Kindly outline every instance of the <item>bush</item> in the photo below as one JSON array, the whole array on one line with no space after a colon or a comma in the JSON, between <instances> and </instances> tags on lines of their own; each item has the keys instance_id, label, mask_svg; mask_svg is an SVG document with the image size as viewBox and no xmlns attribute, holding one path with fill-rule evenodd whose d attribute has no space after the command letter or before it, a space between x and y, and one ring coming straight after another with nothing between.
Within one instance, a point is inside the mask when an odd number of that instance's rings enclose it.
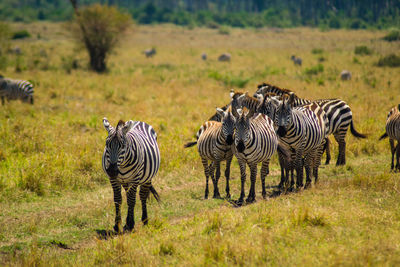
<instances>
[{"instance_id":1,"label":"bush","mask_svg":"<svg viewBox=\"0 0 400 267\"><path fill-rule=\"evenodd\" d=\"M324 66L321 64L319 64L315 66L310 68L306 68L304 72L305 74L310 76L313 75L318 75L316 74L320 73L324 71Z\"/></svg>"},{"instance_id":2,"label":"bush","mask_svg":"<svg viewBox=\"0 0 400 267\"><path fill-rule=\"evenodd\" d=\"M364 29L366 28L366 24L361 20L359 19L355 19L350 23L349 28L354 29Z\"/></svg>"},{"instance_id":3,"label":"bush","mask_svg":"<svg viewBox=\"0 0 400 267\"><path fill-rule=\"evenodd\" d=\"M366 46L356 46L354 52L355 54L360 55L368 55L372 54L372 50Z\"/></svg>"},{"instance_id":4,"label":"bush","mask_svg":"<svg viewBox=\"0 0 400 267\"><path fill-rule=\"evenodd\" d=\"M321 48L315 48L313 49L312 49L311 53L314 54L321 54L325 51Z\"/></svg>"},{"instance_id":5,"label":"bush","mask_svg":"<svg viewBox=\"0 0 400 267\"><path fill-rule=\"evenodd\" d=\"M86 7L79 11L76 18L77 25L69 28L80 43L84 44L89 54L90 60L90 65L93 70L97 72L104 72L106 69L106 59L109 54L115 47L118 43L123 33L131 23L130 15L121 12L117 9L115 7L97 4L96 4Z\"/></svg>"},{"instance_id":6,"label":"bush","mask_svg":"<svg viewBox=\"0 0 400 267\"><path fill-rule=\"evenodd\" d=\"M400 40L400 31L397 29L393 29L395 30L391 30L387 35L383 37L383 39L390 42L395 41L396 41Z\"/></svg>"},{"instance_id":7,"label":"bush","mask_svg":"<svg viewBox=\"0 0 400 267\"><path fill-rule=\"evenodd\" d=\"M332 17L329 21L329 27L335 29L337 29L341 28L341 23L339 19L336 16Z\"/></svg>"},{"instance_id":8,"label":"bush","mask_svg":"<svg viewBox=\"0 0 400 267\"><path fill-rule=\"evenodd\" d=\"M391 54L389 55L379 59L378 63L377 61L377 66L381 67L385 66L392 67L399 67L400 65L400 57L394 54Z\"/></svg>"},{"instance_id":9,"label":"bush","mask_svg":"<svg viewBox=\"0 0 400 267\"><path fill-rule=\"evenodd\" d=\"M31 37L30 33L26 30L19 30L21 31L17 31L13 33L12 39L20 39L27 38Z\"/></svg>"},{"instance_id":10,"label":"bush","mask_svg":"<svg viewBox=\"0 0 400 267\"><path fill-rule=\"evenodd\" d=\"M219 34L225 35L229 35L230 33L230 28L226 26L221 26L218 31Z\"/></svg>"}]
</instances>

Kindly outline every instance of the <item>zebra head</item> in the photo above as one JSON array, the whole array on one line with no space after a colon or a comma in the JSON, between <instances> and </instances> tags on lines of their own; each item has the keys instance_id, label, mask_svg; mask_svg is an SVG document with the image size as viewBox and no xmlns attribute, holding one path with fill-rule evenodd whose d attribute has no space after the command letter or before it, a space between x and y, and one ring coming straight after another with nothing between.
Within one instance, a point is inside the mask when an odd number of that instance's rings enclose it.
<instances>
[{"instance_id":1,"label":"zebra head","mask_svg":"<svg viewBox=\"0 0 400 267\"><path fill-rule=\"evenodd\" d=\"M275 118L276 111L281 102L280 97L272 93L268 93L264 96L260 94L257 94L257 98L258 98L260 103L257 109L257 112L260 113L267 115L273 122Z\"/></svg>"},{"instance_id":2,"label":"zebra head","mask_svg":"<svg viewBox=\"0 0 400 267\"><path fill-rule=\"evenodd\" d=\"M105 117L103 120L103 124L108 133L108 137L106 139L106 143L104 155L105 157L104 163L104 167L106 172L110 177L110 178L114 178L118 176L119 172L118 168L121 164L124 159L127 141L126 135L133 126L133 121L129 121L125 123L121 120L118 123L116 128L112 127L109 122Z\"/></svg>"},{"instance_id":3,"label":"zebra head","mask_svg":"<svg viewBox=\"0 0 400 267\"><path fill-rule=\"evenodd\" d=\"M222 135L227 145L232 145L233 141L234 141L233 138L235 126L236 119L230 111L231 110L225 111L219 108L217 108L217 112L222 119L221 124L222 122Z\"/></svg>"},{"instance_id":4,"label":"zebra head","mask_svg":"<svg viewBox=\"0 0 400 267\"><path fill-rule=\"evenodd\" d=\"M280 137L284 137L285 136L287 132L287 128L293 123L292 114L292 105L294 101L295 97L294 93L290 93L289 98L287 101L287 97L284 97L281 104L277 107L275 114L274 122L274 126L277 133Z\"/></svg>"},{"instance_id":5,"label":"zebra head","mask_svg":"<svg viewBox=\"0 0 400 267\"><path fill-rule=\"evenodd\" d=\"M239 114L239 118L236 120L235 127L236 131L234 140L236 149L239 153L243 153L247 146L251 141L250 120L251 117L253 116L254 112L250 110L245 115L244 112L240 109L238 109L237 112Z\"/></svg>"},{"instance_id":6,"label":"zebra head","mask_svg":"<svg viewBox=\"0 0 400 267\"><path fill-rule=\"evenodd\" d=\"M259 85L257 90L253 96L256 97L257 97L258 94L265 95L267 93L270 86L269 84L264 83L260 85Z\"/></svg>"}]
</instances>

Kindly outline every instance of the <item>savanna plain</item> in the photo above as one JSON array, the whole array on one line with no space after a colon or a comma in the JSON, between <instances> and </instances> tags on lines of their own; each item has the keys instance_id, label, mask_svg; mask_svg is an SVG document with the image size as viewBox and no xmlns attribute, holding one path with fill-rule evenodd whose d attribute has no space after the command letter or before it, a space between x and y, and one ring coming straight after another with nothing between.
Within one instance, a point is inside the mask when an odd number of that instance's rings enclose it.
<instances>
[{"instance_id":1,"label":"savanna plain","mask_svg":"<svg viewBox=\"0 0 400 267\"><path fill-rule=\"evenodd\" d=\"M15 28L27 29L33 34L31 38L13 41L11 47L21 47L22 55L10 54L3 76L30 80L35 86L35 105L7 102L0 110L0 265L62 266L67 265L128 265L149 266L172 265L265 265L278 266L299 265L317 266L350 265L354 266L377 265L391 266L400 264L400 174L390 172L390 154L388 141L378 141L379 136L384 133L386 116L390 108L399 103L400 77L399 68L379 67L375 65L380 57L400 51L400 43L383 41L384 31L340 30L323 31L307 28L283 29L231 29L227 32L203 28L191 29L169 25L155 26L136 26L127 32L120 45L109 58L107 74L97 74L87 69L88 58L83 48L76 45L63 24L49 23L13 24ZM351 105L356 130L369 135L367 140L358 140L347 133L347 165L336 168L337 142L331 137L333 158L330 165L321 165L319 182L310 189L262 200L259 178L256 185L257 203L234 208L227 200L215 199L204 200L205 176L196 148L183 149L183 144L193 140L197 129L220 107L228 103L230 89L253 92L262 81L294 90L301 97L310 99L339 98ZM159 204L152 197L148 205L149 225L144 227L140 221L140 200L136 205L134 232L104 239L98 234L99 230L111 230L114 223L114 206L111 187L101 167L101 159L107 134L102 125L102 117L107 117L114 126L120 120L140 120L151 124L156 130L162 158L161 168L153 183L163 201ZM280 172L277 157L273 156L266 182L271 192L279 182ZM231 170L231 193L234 200L239 196L240 172L235 158ZM370 55L354 54L354 48L363 44L373 51ZM154 45L158 54L148 59L140 52ZM339 74L344 68L353 72L351 81L342 81ZM219 62L216 57L225 51L232 55L232 62ZM290 59L291 54L303 58L303 67L295 66ZM226 181L222 176L219 185L223 195ZM126 217L126 202L124 198L122 215ZM209 59L202 61L201 53L207 53ZM246 193L251 184L247 178Z\"/></svg>"}]
</instances>

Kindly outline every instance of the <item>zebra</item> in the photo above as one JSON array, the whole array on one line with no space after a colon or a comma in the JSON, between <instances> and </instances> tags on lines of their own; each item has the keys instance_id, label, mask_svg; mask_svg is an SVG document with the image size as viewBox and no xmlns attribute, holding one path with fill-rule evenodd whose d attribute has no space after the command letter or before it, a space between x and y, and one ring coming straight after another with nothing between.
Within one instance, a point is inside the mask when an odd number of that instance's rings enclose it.
<instances>
[{"instance_id":1,"label":"zebra","mask_svg":"<svg viewBox=\"0 0 400 267\"><path fill-rule=\"evenodd\" d=\"M391 163L391 170L395 169L400 171L400 164L399 160L400 154L400 145L399 147L400 139L400 103L399 105L391 109L388 114L386 124L386 132L381 136L379 140L381 140L387 137L389 137L389 141L391 149L392 158ZM396 151L396 165L394 165L394 155ZM396 146L394 145L396 140L397 140L397 144Z\"/></svg>"},{"instance_id":2,"label":"zebra","mask_svg":"<svg viewBox=\"0 0 400 267\"><path fill-rule=\"evenodd\" d=\"M266 198L265 182L265 178L269 171L269 162L272 155L278 150L283 154L287 156L288 154L278 141L278 138L274 130L273 123L270 118L263 114L256 114L253 118L254 111L250 110L246 113L239 109L238 108L236 116L238 116L235 125L234 151L240 167L241 177L241 191L240 196L236 203L239 207L243 204L243 200L245 196L244 188L246 177L246 163L250 169L250 178L251 184L249 193L246 202L250 203L255 201L255 184L257 173L257 164L261 162L262 163L261 170L262 194L263 198Z\"/></svg>"},{"instance_id":3,"label":"zebra","mask_svg":"<svg viewBox=\"0 0 400 267\"><path fill-rule=\"evenodd\" d=\"M145 55L147 58L151 57L156 54L156 50L153 46L153 48L150 49L150 48L143 51L142 53L145 54Z\"/></svg>"},{"instance_id":4,"label":"zebra","mask_svg":"<svg viewBox=\"0 0 400 267\"><path fill-rule=\"evenodd\" d=\"M280 141L291 148L295 155L291 155L294 157L293 167L296 169L297 177L296 185L298 189L303 186L303 156L304 158L304 165L306 172L306 180L305 189L311 185L310 171L313 171L316 184L318 177L318 169L325 144L325 140L329 127L329 122L323 109L315 103L303 106L293 107L295 97L294 93L291 93L288 100L285 96L282 102L277 108L274 120L274 126ZM291 182L292 188L294 181Z\"/></svg>"},{"instance_id":5,"label":"zebra","mask_svg":"<svg viewBox=\"0 0 400 267\"><path fill-rule=\"evenodd\" d=\"M114 229L117 233L121 233L121 216L120 207L122 203L121 190L121 185L126 191L128 207L128 212L125 225L123 230L129 232L134 228L134 210L136 199L137 188L140 184L140 189L139 193L142 206L142 222L146 225L148 221L146 202L150 192L151 192L159 203L160 198L152 184L152 179L158 172L161 158L157 142L157 135L152 127L144 122L130 120L126 122L120 120L115 129L111 126L108 120L104 117L103 124L108 133L106 140L106 144L102 158L102 166L104 171L109 177L111 185L113 189L115 208L116 212Z\"/></svg>"},{"instance_id":6,"label":"zebra","mask_svg":"<svg viewBox=\"0 0 400 267\"><path fill-rule=\"evenodd\" d=\"M0 94L2 105L6 104L5 103L5 100L14 100L19 99L24 102L31 103L29 104L34 104L34 97L33 99L34 88L32 84L28 81L24 80L15 80L7 78L4 78L4 77L0 75Z\"/></svg>"},{"instance_id":7,"label":"zebra","mask_svg":"<svg viewBox=\"0 0 400 267\"><path fill-rule=\"evenodd\" d=\"M302 64L302 59L299 57L295 57L297 56L293 55L292 54L291 59L295 65L297 65L301 66Z\"/></svg>"},{"instance_id":8,"label":"zebra","mask_svg":"<svg viewBox=\"0 0 400 267\"><path fill-rule=\"evenodd\" d=\"M211 177L214 187L214 191L213 198L220 198L220 194L218 188L218 183L220 176L220 162L226 160L226 166L225 174L226 182L226 198L230 198L229 178L230 176L230 167L233 156L232 145L233 143L234 127L236 119L235 118L230 110L227 111L217 108L217 112L222 119L222 122L212 121L208 121L203 124L197 133L197 141L187 143L183 146L186 148L198 144L198 151L202 160L204 171L206 178L206 185L204 198L208 199L209 190L208 185L209 177ZM208 165L208 161L212 161L210 165ZM216 173L214 178L214 171L216 168Z\"/></svg>"},{"instance_id":9,"label":"zebra","mask_svg":"<svg viewBox=\"0 0 400 267\"><path fill-rule=\"evenodd\" d=\"M367 136L356 131L353 121L352 112L350 108L345 101L338 99L322 99L313 101L299 98L295 95L293 102L293 106L300 106L312 103L313 102L319 105L324 110L329 121L329 130L328 135L333 134L335 139L339 145L339 151L336 164L337 166L346 164L345 149L346 151L346 143L345 139L347 131L350 125L350 130L353 135L358 138L367 138ZM281 96L283 95L292 93L292 91L274 86L269 84L264 83L259 85L255 95L258 94L274 93ZM330 153L329 143L326 144L326 164L329 164L331 158Z\"/></svg>"}]
</instances>

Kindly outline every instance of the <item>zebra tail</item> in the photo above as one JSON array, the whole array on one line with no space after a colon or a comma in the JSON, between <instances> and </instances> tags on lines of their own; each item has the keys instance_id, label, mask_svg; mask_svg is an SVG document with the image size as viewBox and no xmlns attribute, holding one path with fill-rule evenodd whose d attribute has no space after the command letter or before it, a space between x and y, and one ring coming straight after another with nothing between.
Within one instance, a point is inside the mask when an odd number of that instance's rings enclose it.
<instances>
[{"instance_id":1,"label":"zebra tail","mask_svg":"<svg viewBox=\"0 0 400 267\"><path fill-rule=\"evenodd\" d=\"M277 151L283 156L285 161L289 163L290 161L291 163L291 157L290 152L285 146L281 145L281 144L279 141Z\"/></svg>"},{"instance_id":2,"label":"zebra tail","mask_svg":"<svg viewBox=\"0 0 400 267\"><path fill-rule=\"evenodd\" d=\"M159 195L153 186L154 185L151 185L150 190L150 191L153 195L159 204L161 201L160 197Z\"/></svg>"},{"instance_id":3,"label":"zebra tail","mask_svg":"<svg viewBox=\"0 0 400 267\"><path fill-rule=\"evenodd\" d=\"M184 148L188 148L193 146L197 144L197 141L193 141L195 142L189 142L185 144L184 143Z\"/></svg>"},{"instance_id":4,"label":"zebra tail","mask_svg":"<svg viewBox=\"0 0 400 267\"><path fill-rule=\"evenodd\" d=\"M358 138L367 138L367 136L356 131L353 124L353 121L351 121L350 128L351 132L353 135L354 136Z\"/></svg>"},{"instance_id":5,"label":"zebra tail","mask_svg":"<svg viewBox=\"0 0 400 267\"><path fill-rule=\"evenodd\" d=\"M388 137L388 135L386 131L379 139L380 140L384 139L384 138Z\"/></svg>"}]
</instances>

